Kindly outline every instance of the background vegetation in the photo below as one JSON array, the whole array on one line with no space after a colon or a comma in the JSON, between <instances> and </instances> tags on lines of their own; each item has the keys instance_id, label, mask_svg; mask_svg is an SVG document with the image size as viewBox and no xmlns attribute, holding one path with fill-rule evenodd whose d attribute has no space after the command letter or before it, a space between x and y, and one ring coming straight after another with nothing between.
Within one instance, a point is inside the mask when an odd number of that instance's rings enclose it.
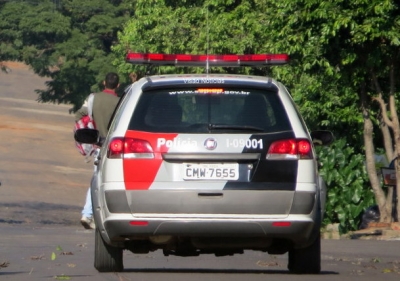
<instances>
[{"instance_id":1,"label":"background vegetation","mask_svg":"<svg viewBox=\"0 0 400 281\"><path fill-rule=\"evenodd\" d=\"M0 1L0 61L16 60L28 63L37 74L49 78L48 87L37 91L38 101L72 104L72 111L76 110L90 91L96 90L105 73L115 69L126 82L130 71L143 71L125 63L124 59L127 51L171 53L240 53L288 53L291 58L291 65L264 69L216 69L212 71L245 72L260 75L272 75L287 85L307 122L310 130L328 129L334 132L337 140L334 145L318 151L322 166L321 171L328 185L328 202L325 223L340 223L343 232L357 228L362 211L376 202L384 215L390 208L391 197L396 188L383 188L373 158L376 150L385 151L389 161L400 154L396 149L394 138L398 124L395 113L399 94L400 39L400 9L398 0L339 0L335 1L305 0L250 0L246 1L232 0L138 0L116 1L96 0L80 1L74 0L38 1ZM386 213L381 220L389 221L396 219ZM392 123L385 121L384 112ZM375 100L381 96L381 104ZM166 68L165 72L176 71ZM386 102L390 105L386 111Z\"/></svg>"},{"instance_id":2,"label":"background vegetation","mask_svg":"<svg viewBox=\"0 0 400 281\"><path fill-rule=\"evenodd\" d=\"M110 71L116 71L116 67L112 63L113 57L111 49L117 42L117 32L122 29L123 25L133 14L132 1L86 0L88 1L68 0L49 1L43 0L32 0L30 1L0 1L0 61L11 60L22 61L31 66L36 74L49 78L48 89L38 89L38 101L71 104L73 111L78 109L87 95L92 91L97 90L106 73ZM127 80L126 76L122 75L123 81Z\"/></svg>"}]
</instances>

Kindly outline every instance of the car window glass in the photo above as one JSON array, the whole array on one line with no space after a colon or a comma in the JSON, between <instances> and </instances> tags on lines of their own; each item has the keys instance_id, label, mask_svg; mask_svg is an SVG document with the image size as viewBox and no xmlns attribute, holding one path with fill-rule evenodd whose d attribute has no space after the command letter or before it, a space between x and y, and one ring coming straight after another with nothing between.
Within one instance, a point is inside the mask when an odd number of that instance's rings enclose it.
<instances>
[{"instance_id":1,"label":"car window glass","mask_svg":"<svg viewBox=\"0 0 400 281\"><path fill-rule=\"evenodd\" d=\"M275 132L279 131L290 130L290 125L282 104L276 92L272 91L253 89L249 90L239 89L219 89L220 92L201 92L197 89L187 89L180 91L162 89L164 90L152 90L143 93L136 108L130 123L129 129L152 132L204 133L210 132L211 124L215 130L235 131L241 128L251 127L258 128L260 132Z\"/></svg>"}]
</instances>

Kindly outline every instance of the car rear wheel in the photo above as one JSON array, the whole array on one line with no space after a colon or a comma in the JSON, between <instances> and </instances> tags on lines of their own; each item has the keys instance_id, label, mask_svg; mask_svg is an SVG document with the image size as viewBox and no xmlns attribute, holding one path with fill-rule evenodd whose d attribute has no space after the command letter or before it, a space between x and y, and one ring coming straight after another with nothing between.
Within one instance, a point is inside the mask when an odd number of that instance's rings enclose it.
<instances>
[{"instance_id":1,"label":"car rear wheel","mask_svg":"<svg viewBox=\"0 0 400 281\"><path fill-rule=\"evenodd\" d=\"M95 233L95 254L94 267L100 272L119 272L123 271L123 249L121 248L111 246L105 243L102 237L98 228L96 228Z\"/></svg>"},{"instance_id":2,"label":"car rear wheel","mask_svg":"<svg viewBox=\"0 0 400 281\"><path fill-rule=\"evenodd\" d=\"M321 238L320 231L318 228L315 240L312 244L305 248L297 249L293 249L289 251L289 259L288 268L290 272L298 274L316 274L320 273L321 267Z\"/></svg>"}]
</instances>

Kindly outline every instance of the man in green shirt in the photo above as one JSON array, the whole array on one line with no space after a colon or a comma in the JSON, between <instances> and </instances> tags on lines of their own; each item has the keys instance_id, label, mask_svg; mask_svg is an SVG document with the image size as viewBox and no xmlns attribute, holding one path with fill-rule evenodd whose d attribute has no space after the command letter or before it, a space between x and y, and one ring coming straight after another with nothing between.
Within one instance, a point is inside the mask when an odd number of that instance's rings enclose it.
<instances>
[{"instance_id":1,"label":"man in green shirt","mask_svg":"<svg viewBox=\"0 0 400 281\"><path fill-rule=\"evenodd\" d=\"M94 95L92 107L92 116L96 128L99 132L101 138L106 138L108 131L108 125L119 100L116 91L119 86L119 76L115 73L111 72L106 75L103 84L105 88L102 92L96 93ZM95 227L93 216L90 187L89 188L86 197L86 201L82 213L81 224L87 229L94 229ZM75 114L75 120L78 121L82 117L88 114L88 99L86 99L83 105ZM94 154L94 158L99 153L97 149Z\"/></svg>"}]
</instances>

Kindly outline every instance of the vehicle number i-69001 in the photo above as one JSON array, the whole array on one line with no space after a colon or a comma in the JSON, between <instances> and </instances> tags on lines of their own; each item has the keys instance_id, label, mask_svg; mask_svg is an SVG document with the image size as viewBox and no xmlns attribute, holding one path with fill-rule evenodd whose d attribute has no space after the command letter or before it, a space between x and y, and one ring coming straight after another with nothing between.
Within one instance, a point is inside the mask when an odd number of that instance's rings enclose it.
<instances>
[{"instance_id":1,"label":"vehicle number i-69001","mask_svg":"<svg viewBox=\"0 0 400 281\"><path fill-rule=\"evenodd\" d=\"M197 164L185 163L183 166L183 176L184 180L236 180L239 178L238 163L222 164Z\"/></svg>"},{"instance_id":2,"label":"vehicle number i-69001","mask_svg":"<svg viewBox=\"0 0 400 281\"><path fill-rule=\"evenodd\" d=\"M262 149L263 147L263 140L261 139L226 139L226 144L229 149L229 147L238 148L257 149Z\"/></svg>"}]
</instances>

